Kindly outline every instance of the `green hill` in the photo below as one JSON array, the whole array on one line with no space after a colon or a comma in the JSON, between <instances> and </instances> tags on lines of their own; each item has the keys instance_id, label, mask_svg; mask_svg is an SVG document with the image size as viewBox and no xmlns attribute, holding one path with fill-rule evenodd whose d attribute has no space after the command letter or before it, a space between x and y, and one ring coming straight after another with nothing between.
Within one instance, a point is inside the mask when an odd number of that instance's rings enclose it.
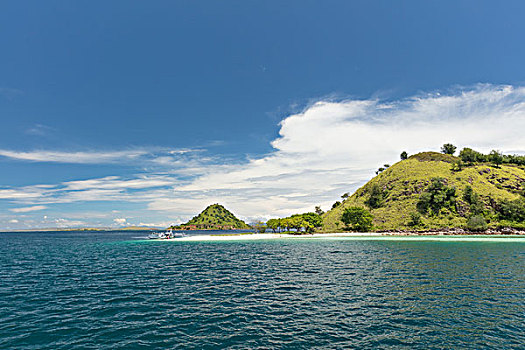
<instances>
[{"instance_id":1,"label":"green hill","mask_svg":"<svg viewBox=\"0 0 525 350\"><path fill-rule=\"evenodd\" d=\"M344 226L341 220L341 215L346 208L355 206L367 208L373 215L374 230L425 230L455 228L467 228L469 221L474 216L487 223L489 228L512 227L525 228L523 220L524 206L523 196L525 187L525 171L523 166L504 164L499 167L495 167L488 163L478 163L458 169L452 170L460 158L435 152L424 152L412 156L389 167L371 180L339 205L323 215L323 232L341 231ZM441 186L431 200L442 201L443 206L433 207L421 202L423 197L428 200L431 196L432 190ZM502 217L502 212L519 219L507 220ZM469 186L472 190L470 195L465 196Z\"/></svg>"},{"instance_id":2,"label":"green hill","mask_svg":"<svg viewBox=\"0 0 525 350\"><path fill-rule=\"evenodd\" d=\"M235 217L234 214L227 210L224 206L218 204L214 204L209 206L196 216L186 223L173 228L184 229L248 229L251 227L243 221Z\"/></svg>"}]
</instances>

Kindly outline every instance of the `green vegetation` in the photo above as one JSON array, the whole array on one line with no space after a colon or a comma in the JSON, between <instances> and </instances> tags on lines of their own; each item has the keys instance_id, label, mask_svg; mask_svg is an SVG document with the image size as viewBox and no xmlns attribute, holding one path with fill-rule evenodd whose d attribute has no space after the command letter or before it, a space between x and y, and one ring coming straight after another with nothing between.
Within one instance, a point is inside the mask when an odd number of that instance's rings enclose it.
<instances>
[{"instance_id":1,"label":"green vegetation","mask_svg":"<svg viewBox=\"0 0 525 350\"><path fill-rule=\"evenodd\" d=\"M479 232L487 230L488 226L483 216L477 215L475 216L470 217L467 223L467 230L475 232Z\"/></svg>"},{"instance_id":2,"label":"green vegetation","mask_svg":"<svg viewBox=\"0 0 525 350\"><path fill-rule=\"evenodd\" d=\"M482 215L484 212L485 208L484 204L477 193L475 193L470 185L466 185L463 195L463 200L470 205L470 211L471 215Z\"/></svg>"},{"instance_id":3,"label":"green vegetation","mask_svg":"<svg viewBox=\"0 0 525 350\"><path fill-rule=\"evenodd\" d=\"M464 148L460 151L459 156L462 161L471 165L475 163L483 163L490 162L497 167L501 164L512 164L520 166L525 166L525 156L517 155L505 155L498 151L493 150L487 155L469 148Z\"/></svg>"},{"instance_id":4,"label":"green vegetation","mask_svg":"<svg viewBox=\"0 0 525 350\"><path fill-rule=\"evenodd\" d=\"M366 205L372 209L380 208L383 205L384 201L388 194L388 192L383 190L378 184L373 184L370 189L370 193L369 197L365 202Z\"/></svg>"},{"instance_id":5,"label":"green vegetation","mask_svg":"<svg viewBox=\"0 0 525 350\"><path fill-rule=\"evenodd\" d=\"M496 167L499 167L503 162L503 155L498 151L494 150L490 152L489 157L490 162Z\"/></svg>"},{"instance_id":6,"label":"green vegetation","mask_svg":"<svg viewBox=\"0 0 525 350\"><path fill-rule=\"evenodd\" d=\"M446 144L444 144L441 148L441 152L445 154L452 155L454 154L457 148L457 147L452 144L448 143Z\"/></svg>"},{"instance_id":7,"label":"green vegetation","mask_svg":"<svg viewBox=\"0 0 525 350\"><path fill-rule=\"evenodd\" d=\"M214 204L209 206L199 214L183 225L172 227L174 229L248 229L251 227L243 221L237 218L223 206L218 204Z\"/></svg>"},{"instance_id":8,"label":"green vegetation","mask_svg":"<svg viewBox=\"0 0 525 350\"><path fill-rule=\"evenodd\" d=\"M452 212L455 212L456 196L456 189L453 187L447 186L445 179L437 177L438 178L432 178L430 186L422 193L416 205L418 211L422 214L427 214L438 215L442 209L447 209Z\"/></svg>"},{"instance_id":9,"label":"green vegetation","mask_svg":"<svg viewBox=\"0 0 525 350\"><path fill-rule=\"evenodd\" d=\"M422 225L422 217L420 213L418 212L413 212L411 213L410 214L410 220L408 223L408 225L412 227L416 227Z\"/></svg>"},{"instance_id":10,"label":"green vegetation","mask_svg":"<svg viewBox=\"0 0 525 350\"><path fill-rule=\"evenodd\" d=\"M525 199L520 198L513 200L504 200L500 202L498 213L499 217L503 220L518 222L525 222Z\"/></svg>"},{"instance_id":11,"label":"green vegetation","mask_svg":"<svg viewBox=\"0 0 525 350\"><path fill-rule=\"evenodd\" d=\"M313 212L301 214L296 214L289 217L278 219L271 219L267 221L266 226L275 232L279 231L282 232L284 228L286 232L290 231L294 229L293 233L310 233L317 229L321 227L323 222L321 216Z\"/></svg>"},{"instance_id":12,"label":"green vegetation","mask_svg":"<svg viewBox=\"0 0 525 350\"><path fill-rule=\"evenodd\" d=\"M346 209L353 207L368 208L373 217L372 222L375 231L402 230L434 230L457 228L474 231L506 227L525 228L525 157L516 155L504 155L496 151L488 156L469 148L465 148L459 152L459 158L449 154L453 149L447 147L449 153L425 152L413 155L385 169L341 203L337 201L329 211L322 215L323 219L322 231L331 232L342 230L345 224L341 217Z\"/></svg>"},{"instance_id":13,"label":"green vegetation","mask_svg":"<svg viewBox=\"0 0 525 350\"><path fill-rule=\"evenodd\" d=\"M362 232L367 232L371 230L373 225L373 217L371 213L367 210L361 207L351 207L346 209L345 209L341 217L341 221L346 225L348 229L355 231Z\"/></svg>"},{"instance_id":14,"label":"green vegetation","mask_svg":"<svg viewBox=\"0 0 525 350\"><path fill-rule=\"evenodd\" d=\"M259 221L252 225L257 233L265 233L267 228L267 225L263 222Z\"/></svg>"},{"instance_id":15,"label":"green vegetation","mask_svg":"<svg viewBox=\"0 0 525 350\"><path fill-rule=\"evenodd\" d=\"M400 155L400 159L402 160L406 160L408 157L408 155L406 151L403 151Z\"/></svg>"}]
</instances>

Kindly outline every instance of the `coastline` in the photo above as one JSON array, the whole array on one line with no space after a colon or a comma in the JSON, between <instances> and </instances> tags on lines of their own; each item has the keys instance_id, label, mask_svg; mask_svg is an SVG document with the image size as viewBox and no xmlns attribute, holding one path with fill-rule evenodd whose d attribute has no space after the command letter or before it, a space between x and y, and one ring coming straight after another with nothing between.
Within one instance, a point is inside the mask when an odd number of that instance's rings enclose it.
<instances>
[{"instance_id":1,"label":"coastline","mask_svg":"<svg viewBox=\"0 0 525 350\"><path fill-rule=\"evenodd\" d=\"M479 234L474 233L452 234L445 232L416 233L382 232L369 232L365 233L353 232L336 232L334 233L318 233L299 235L272 233L235 234L227 235L201 235L189 236L167 240L156 240L154 241L173 242L207 242L212 241L216 242L225 241L246 241L269 240L287 239L296 240L337 239L376 240L401 240L405 239L418 240L432 240L475 241L511 241L525 242L525 235L521 234L513 234L509 235L505 234Z\"/></svg>"}]
</instances>

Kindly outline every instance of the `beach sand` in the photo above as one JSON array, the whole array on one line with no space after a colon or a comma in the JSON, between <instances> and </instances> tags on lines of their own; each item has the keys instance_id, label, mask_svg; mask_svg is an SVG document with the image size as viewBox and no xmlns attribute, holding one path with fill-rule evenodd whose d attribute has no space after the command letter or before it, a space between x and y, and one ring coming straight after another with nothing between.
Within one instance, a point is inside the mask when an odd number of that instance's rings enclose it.
<instances>
[{"instance_id":1,"label":"beach sand","mask_svg":"<svg viewBox=\"0 0 525 350\"><path fill-rule=\"evenodd\" d=\"M286 239L343 239L366 240L437 240L441 241L445 240L456 241L487 241L497 242L514 241L525 242L525 236L479 235L454 235L432 234L416 234L410 235L386 232L384 233L377 233L339 232L337 233L320 233L300 235L281 234L277 233L247 234L211 235L200 235L190 236L168 240L161 240L165 242L173 242L226 241L246 241L263 240Z\"/></svg>"}]
</instances>

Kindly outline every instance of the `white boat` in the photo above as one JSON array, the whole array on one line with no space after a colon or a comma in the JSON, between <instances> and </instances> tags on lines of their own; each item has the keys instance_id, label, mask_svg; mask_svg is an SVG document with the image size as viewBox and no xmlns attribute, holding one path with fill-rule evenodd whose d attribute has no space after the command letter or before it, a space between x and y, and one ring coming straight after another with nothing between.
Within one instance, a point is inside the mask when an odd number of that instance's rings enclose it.
<instances>
[{"instance_id":1,"label":"white boat","mask_svg":"<svg viewBox=\"0 0 525 350\"><path fill-rule=\"evenodd\" d=\"M186 236L186 234L182 232L173 232L172 229L168 229L167 231L163 232L155 232L148 235L148 239L168 239L181 238Z\"/></svg>"}]
</instances>

